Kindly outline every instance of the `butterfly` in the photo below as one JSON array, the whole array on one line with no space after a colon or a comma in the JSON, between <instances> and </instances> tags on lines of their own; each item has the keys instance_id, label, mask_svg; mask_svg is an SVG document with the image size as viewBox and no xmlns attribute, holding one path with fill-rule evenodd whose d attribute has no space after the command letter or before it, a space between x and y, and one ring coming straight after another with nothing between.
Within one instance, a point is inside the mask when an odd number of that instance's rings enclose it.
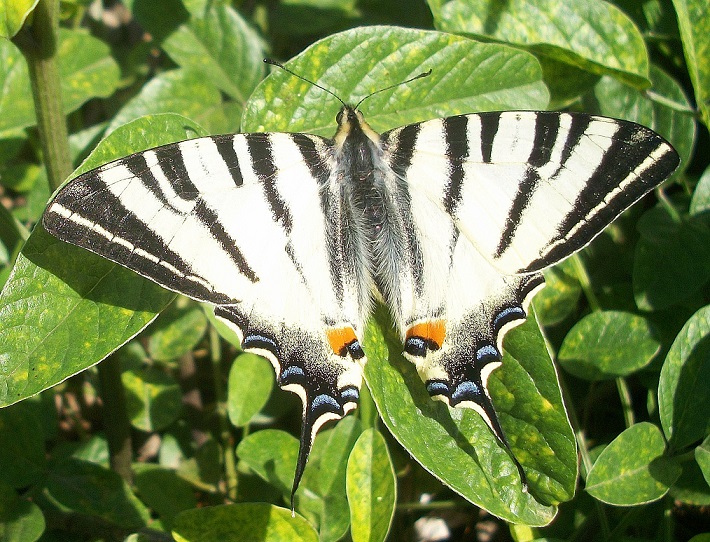
<instances>
[{"instance_id":1,"label":"butterfly","mask_svg":"<svg viewBox=\"0 0 710 542\"><path fill-rule=\"evenodd\" d=\"M451 406L475 409L504 446L510 451L487 389L488 375L501 364L503 336L525 320L530 299L545 285L541 272L583 248L622 212L670 176L680 163L677 153L659 134L635 123L579 113L512 111L460 115L407 125L379 134L369 126L359 108L342 103L333 139L302 133L253 133L204 137L154 148L119 159L76 177L57 192L44 213L42 225L53 236L101 255L173 291L215 306L215 314L237 332L243 350L264 356L273 366L279 386L300 396L303 406L300 446L291 496L291 507L317 431L327 421L340 419L357 407L366 355L362 345L363 330L376 302L386 304L402 340L404 356L414 364L430 396ZM524 483L524 470L513 456Z\"/></svg>"}]
</instances>

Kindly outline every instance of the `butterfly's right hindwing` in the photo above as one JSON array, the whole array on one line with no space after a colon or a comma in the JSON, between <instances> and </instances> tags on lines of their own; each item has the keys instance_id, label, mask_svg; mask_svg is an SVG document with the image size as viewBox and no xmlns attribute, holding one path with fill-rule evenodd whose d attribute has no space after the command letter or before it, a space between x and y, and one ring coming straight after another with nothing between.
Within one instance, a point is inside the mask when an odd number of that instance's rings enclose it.
<instances>
[{"instance_id":1,"label":"butterfly's right hindwing","mask_svg":"<svg viewBox=\"0 0 710 542\"><path fill-rule=\"evenodd\" d=\"M338 419L357 404L364 355L359 342L363 326L360 310L363 293L354 262L343 255L342 205L332 187L334 164L329 140L300 134L242 134L195 139L148 150L113 162L79 176L60 190L48 207L43 220L44 227L59 239L81 246L126 267L176 292L217 305L215 312L240 334L243 349L263 355L274 365L280 386L299 395L304 403L302 446L294 488L300 477L316 430L326 419Z\"/></svg>"}]
</instances>

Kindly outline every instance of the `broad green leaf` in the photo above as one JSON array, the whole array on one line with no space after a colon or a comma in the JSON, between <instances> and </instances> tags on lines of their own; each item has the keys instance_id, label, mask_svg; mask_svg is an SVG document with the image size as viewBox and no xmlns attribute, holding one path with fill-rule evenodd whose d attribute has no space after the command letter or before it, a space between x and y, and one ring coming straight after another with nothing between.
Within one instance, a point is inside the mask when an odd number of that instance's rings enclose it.
<instances>
[{"instance_id":1,"label":"broad green leaf","mask_svg":"<svg viewBox=\"0 0 710 542\"><path fill-rule=\"evenodd\" d=\"M49 505L91 516L96 516L114 524L126 528L139 528L146 525L150 517L150 513L143 503L133 494L126 482L116 473L105 467L92 463L70 458L55 464L50 469L42 493L42 500L47 499Z\"/></svg>"},{"instance_id":2,"label":"broad green leaf","mask_svg":"<svg viewBox=\"0 0 710 542\"><path fill-rule=\"evenodd\" d=\"M702 444L695 449L695 458L706 482L710 487L710 436L705 438Z\"/></svg>"},{"instance_id":3,"label":"broad green leaf","mask_svg":"<svg viewBox=\"0 0 710 542\"><path fill-rule=\"evenodd\" d=\"M664 456L665 442L659 427L647 422L643 422L634 425L623 432L603 450L595 462L586 480L586 491L596 498L606 503L621 506L639 505L657 500L664 496L680 474L681 468L671 460Z\"/></svg>"},{"instance_id":4,"label":"broad green leaf","mask_svg":"<svg viewBox=\"0 0 710 542\"><path fill-rule=\"evenodd\" d=\"M396 478L393 465L388 452L387 445L381 433L371 427L361 434L352 451L347 466L347 490L352 521L351 534L354 542L378 542L386 539L394 513L396 501Z\"/></svg>"},{"instance_id":5,"label":"broad green leaf","mask_svg":"<svg viewBox=\"0 0 710 542\"><path fill-rule=\"evenodd\" d=\"M160 9L156 9L156 4L154 0L126 0L122 3L132 12L136 19L145 30L150 33L151 37L158 43L182 24L186 23L190 14L183 0L161 0L160 5ZM194 0L188 0L189 3Z\"/></svg>"},{"instance_id":6,"label":"broad green leaf","mask_svg":"<svg viewBox=\"0 0 710 542\"><path fill-rule=\"evenodd\" d=\"M634 294L638 307L644 310L659 310L687 300L710 280L710 219L704 215L676 218L661 204L643 214L638 224L641 237L636 247L633 274L633 282Z\"/></svg>"},{"instance_id":7,"label":"broad green leaf","mask_svg":"<svg viewBox=\"0 0 710 542\"><path fill-rule=\"evenodd\" d=\"M36 227L26 244L0 296L0 404L7 405L37 393L99 362L150 323L172 298L172 294L121 267L81 249L60 242L49 235L40 227ZM143 118L116 131L104 140L76 172L85 171L113 159L137 151L200 134L201 128L183 117L170 115Z\"/></svg>"},{"instance_id":8,"label":"broad green leaf","mask_svg":"<svg viewBox=\"0 0 710 542\"><path fill-rule=\"evenodd\" d=\"M688 70L695 93L696 102L700 111L702 119L706 126L710 126L710 4L705 0L672 0L675 8Z\"/></svg>"},{"instance_id":9,"label":"broad green leaf","mask_svg":"<svg viewBox=\"0 0 710 542\"><path fill-rule=\"evenodd\" d=\"M710 402L710 306L706 306L695 313L686 323L671 346L661 371L658 394L660 418L664 433L672 450L679 450L707 436L710 431L710 412L707 407Z\"/></svg>"},{"instance_id":10,"label":"broad green leaf","mask_svg":"<svg viewBox=\"0 0 710 542\"><path fill-rule=\"evenodd\" d=\"M402 346L383 310L378 310L375 319L378 325L370 325L365 336L365 349L368 353L365 375L370 391L385 424L393 435L425 469L471 502L508 521L537 525L547 524L554 517L556 504L572 497L577 471L575 442L565 411L555 371L534 318L530 317L527 323L509 333L504 344L506 353L502 368L493 372L489 380L489 388L504 431L528 478L530 492L523 492L520 477L511 458L477 413L468 409L451 409L442 403L431 400L413 365L401 357ZM380 329L385 331L387 339L382 336Z\"/></svg>"},{"instance_id":11,"label":"broad green leaf","mask_svg":"<svg viewBox=\"0 0 710 542\"><path fill-rule=\"evenodd\" d=\"M201 75L236 101L244 103L261 79L264 71L262 42L258 35L231 6L221 3L213 2L205 12L198 16L193 16L163 40L162 47L166 52L178 65Z\"/></svg>"},{"instance_id":12,"label":"broad green leaf","mask_svg":"<svg viewBox=\"0 0 710 542\"><path fill-rule=\"evenodd\" d=\"M273 6L270 16L270 23L273 29L278 29L278 33L292 37L301 36L326 35L337 29L356 26L358 21L358 16L363 12L354 0L282 0Z\"/></svg>"},{"instance_id":13,"label":"broad green leaf","mask_svg":"<svg viewBox=\"0 0 710 542\"><path fill-rule=\"evenodd\" d=\"M179 385L172 376L154 366L146 366L123 371L121 378L125 390L127 413L133 427L142 431L150 432L163 430L179 418L182 410L182 392Z\"/></svg>"},{"instance_id":14,"label":"broad green leaf","mask_svg":"<svg viewBox=\"0 0 710 542\"><path fill-rule=\"evenodd\" d=\"M682 469L682 474L673 485L669 493L669 497L674 501L684 503L693 506L705 507L710 505L710 489L702 473L698 464L694 461L685 461L681 463Z\"/></svg>"},{"instance_id":15,"label":"broad green leaf","mask_svg":"<svg viewBox=\"0 0 710 542\"><path fill-rule=\"evenodd\" d=\"M512 0L502 4L494 0L429 0L437 28L448 32L465 33L527 48L536 54L544 55L596 74L611 74L638 88L648 87L648 56L642 35L630 19L617 6L601 0L578 0L562 3L555 0Z\"/></svg>"},{"instance_id":16,"label":"broad green leaf","mask_svg":"<svg viewBox=\"0 0 710 542\"><path fill-rule=\"evenodd\" d=\"M11 214L4 206L0 206L0 266L8 266L13 262L17 252L23 240L18 224Z\"/></svg>"},{"instance_id":17,"label":"broad green leaf","mask_svg":"<svg viewBox=\"0 0 710 542\"><path fill-rule=\"evenodd\" d=\"M155 465L142 463L134 465L134 483L143 501L164 521L169 521L180 512L197 507L197 502L194 490L191 485L177 475L175 471Z\"/></svg>"},{"instance_id":18,"label":"broad green leaf","mask_svg":"<svg viewBox=\"0 0 710 542\"><path fill-rule=\"evenodd\" d=\"M175 518L172 528L172 534L177 542L241 542L254 540L269 541L316 542L320 539L309 523L299 516L292 517L289 510L264 503L241 503L229 505L223 505L184 511Z\"/></svg>"},{"instance_id":19,"label":"broad green leaf","mask_svg":"<svg viewBox=\"0 0 710 542\"><path fill-rule=\"evenodd\" d=\"M701 175L693 194L690 205L690 214L693 215L701 215L699 214L710 212L710 166L708 166Z\"/></svg>"},{"instance_id":20,"label":"broad green leaf","mask_svg":"<svg viewBox=\"0 0 710 542\"><path fill-rule=\"evenodd\" d=\"M175 113L199 122L210 108L219 107L221 103L221 97L218 89L198 73L190 70L177 69L159 74L142 87L140 92L123 106L114 117L107 128L106 133L110 133L118 127L142 116L163 113ZM188 133L182 139L194 137L201 134L195 133Z\"/></svg>"},{"instance_id":21,"label":"broad green leaf","mask_svg":"<svg viewBox=\"0 0 710 542\"><path fill-rule=\"evenodd\" d=\"M35 408L30 404L25 402L0 410L0 473L0 483L9 485L15 488L23 488L37 482L44 474L46 466L45 436L42 425Z\"/></svg>"},{"instance_id":22,"label":"broad green leaf","mask_svg":"<svg viewBox=\"0 0 710 542\"><path fill-rule=\"evenodd\" d=\"M236 358L230 368L228 384L228 400L227 405L229 418L232 424L238 427L245 426L261 410L268 400L272 390L274 381L273 369L269 362L264 358L255 354L243 353Z\"/></svg>"},{"instance_id":23,"label":"broad green leaf","mask_svg":"<svg viewBox=\"0 0 710 542\"><path fill-rule=\"evenodd\" d=\"M540 55L538 59L543 70L544 80L551 93L550 110L564 109L580 100L581 96L587 93L594 83L599 80L600 76L565 62L557 60L551 57Z\"/></svg>"},{"instance_id":24,"label":"broad green leaf","mask_svg":"<svg viewBox=\"0 0 710 542\"><path fill-rule=\"evenodd\" d=\"M4 38L11 39L21 29L28 15L33 11L39 0L0 0L0 38Z\"/></svg>"},{"instance_id":25,"label":"broad green leaf","mask_svg":"<svg viewBox=\"0 0 710 542\"><path fill-rule=\"evenodd\" d=\"M190 352L201 340L207 329L207 320L203 311L200 306L183 297L179 297L168 309L162 313L153 326L148 342L148 351L152 359L167 361L178 358Z\"/></svg>"},{"instance_id":26,"label":"broad green leaf","mask_svg":"<svg viewBox=\"0 0 710 542\"><path fill-rule=\"evenodd\" d=\"M321 438L322 450L319 455L317 466L310 471L316 473L316 488L322 498L321 506L319 511L319 533L321 542L341 540L350 526L351 521L346 494L346 469L353 447L362 431L360 421L354 416L348 416L338 422L333 429L323 433ZM304 482L307 488L312 478L304 476Z\"/></svg>"},{"instance_id":27,"label":"broad green leaf","mask_svg":"<svg viewBox=\"0 0 710 542\"><path fill-rule=\"evenodd\" d=\"M689 112L692 108L680 84L663 71L655 66L651 66L650 77L653 85L650 90L643 92L633 89L610 77L603 77L594 88L594 94L599 105L599 112L604 115L634 121L653 129L670 141L681 157L681 168L687 167L695 143L696 127L693 117Z\"/></svg>"},{"instance_id":28,"label":"broad green leaf","mask_svg":"<svg viewBox=\"0 0 710 542\"><path fill-rule=\"evenodd\" d=\"M83 31L61 29L59 35L58 61L62 86L62 98L65 114L74 111L91 98L111 96L118 86L120 77L120 69L117 63L111 55L110 47L102 41Z\"/></svg>"},{"instance_id":29,"label":"broad green leaf","mask_svg":"<svg viewBox=\"0 0 710 542\"><path fill-rule=\"evenodd\" d=\"M588 380L597 380L614 378L628 375L648 365L660 349L660 343L655 337L650 322L641 316L617 311L598 311L590 314L582 319L569 331L562 344L558 354L559 362L567 371L576 376Z\"/></svg>"},{"instance_id":30,"label":"broad green leaf","mask_svg":"<svg viewBox=\"0 0 710 542\"><path fill-rule=\"evenodd\" d=\"M194 456L181 462L177 469L179 475L197 488L205 491L214 492L218 490L217 484L223 480L224 470L222 464L222 451L218 442L213 439L209 439L201 446L198 449Z\"/></svg>"},{"instance_id":31,"label":"broad green leaf","mask_svg":"<svg viewBox=\"0 0 710 542\"><path fill-rule=\"evenodd\" d=\"M44 516L40 507L25 498L20 498L12 488L0 483L0 542L34 542L39 539L45 530L45 523Z\"/></svg>"},{"instance_id":32,"label":"broad green leaf","mask_svg":"<svg viewBox=\"0 0 710 542\"><path fill-rule=\"evenodd\" d=\"M290 495L298 452L298 441L291 435L283 431L271 429L266 429L251 434L241 440L236 450L237 457L263 479L276 488L285 496Z\"/></svg>"},{"instance_id":33,"label":"broad green leaf","mask_svg":"<svg viewBox=\"0 0 710 542\"><path fill-rule=\"evenodd\" d=\"M529 54L497 45L479 43L465 38L434 32L382 26L356 28L330 36L314 44L288 63L288 67L297 73L335 92L345 100L355 102L376 90L405 80L429 69L434 70L430 76L374 95L362 104L361 108L373 129L383 131L403 124L454 114L506 109L544 109L549 101L538 62ZM337 100L323 91L281 70L276 70L255 91L246 107L243 123L245 131L305 131L330 136L335 132L335 117L341 106Z\"/></svg>"},{"instance_id":34,"label":"broad green leaf","mask_svg":"<svg viewBox=\"0 0 710 542\"><path fill-rule=\"evenodd\" d=\"M118 84L120 74L118 64L110 55L110 49L106 44L85 32L62 29L59 34L58 63L60 73L63 107L66 114L75 110L91 98L109 96L114 92ZM36 121L27 65L19 50L9 41L0 39L0 119L0 138L14 133L17 129L34 125Z\"/></svg>"},{"instance_id":35,"label":"broad green leaf","mask_svg":"<svg viewBox=\"0 0 710 542\"><path fill-rule=\"evenodd\" d=\"M34 107L26 62L17 47L8 40L0 39L0 87L2 91L0 95L0 139L14 134L16 130L35 124Z\"/></svg>"},{"instance_id":36,"label":"broad green leaf","mask_svg":"<svg viewBox=\"0 0 710 542\"><path fill-rule=\"evenodd\" d=\"M571 314L576 308L581 292L581 287L575 273L571 260L567 260L551 268L544 271L545 282L545 288L535 296L533 303L538 321L544 326L549 326L558 323Z\"/></svg>"}]
</instances>

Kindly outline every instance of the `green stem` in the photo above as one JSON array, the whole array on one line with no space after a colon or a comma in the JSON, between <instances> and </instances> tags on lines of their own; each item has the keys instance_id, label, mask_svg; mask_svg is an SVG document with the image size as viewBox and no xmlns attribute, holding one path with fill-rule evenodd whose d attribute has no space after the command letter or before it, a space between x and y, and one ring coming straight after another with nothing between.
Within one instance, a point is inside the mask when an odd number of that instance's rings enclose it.
<instances>
[{"instance_id":1,"label":"green stem","mask_svg":"<svg viewBox=\"0 0 710 542\"><path fill-rule=\"evenodd\" d=\"M222 384L222 373L220 368L221 352L220 337L213 325L209 327L209 335L211 358L215 390L218 404L217 414L219 419L220 440L223 453L224 472L226 480L226 494L231 501L236 501L238 492L238 478L235 453L235 443L227 413L228 407L228 390L225 390Z\"/></svg>"},{"instance_id":2,"label":"green stem","mask_svg":"<svg viewBox=\"0 0 710 542\"><path fill-rule=\"evenodd\" d=\"M593 290L590 279L585 266L580 257L579 254L575 254L568 259L573 264L578 280L592 311L596 312L601 310L601 305Z\"/></svg>"},{"instance_id":3,"label":"green stem","mask_svg":"<svg viewBox=\"0 0 710 542\"><path fill-rule=\"evenodd\" d=\"M32 23L25 26L13 39L27 61L37 121L37 125L50 187L52 191L59 187L71 171L71 164L66 123L66 119L63 112L61 96L61 85L57 61L58 21L59 0L40 0L32 14Z\"/></svg>"},{"instance_id":4,"label":"green stem","mask_svg":"<svg viewBox=\"0 0 710 542\"><path fill-rule=\"evenodd\" d=\"M618 392L622 406L622 410L625 422L627 428L631 427L635 422L632 405L631 394L626 380L620 377L615 379Z\"/></svg>"},{"instance_id":5,"label":"green stem","mask_svg":"<svg viewBox=\"0 0 710 542\"><path fill-rule=\"evenodd\" d=\"M133 474L131 466L132 458L132 442L126 405L125 392L121 378L121 363L115 352L98 365L98 370L101 387L101 395L103 403L103 412L104 428L108 443L111 468L131 485L133 480Z\"/></svg>"}]
</instances>

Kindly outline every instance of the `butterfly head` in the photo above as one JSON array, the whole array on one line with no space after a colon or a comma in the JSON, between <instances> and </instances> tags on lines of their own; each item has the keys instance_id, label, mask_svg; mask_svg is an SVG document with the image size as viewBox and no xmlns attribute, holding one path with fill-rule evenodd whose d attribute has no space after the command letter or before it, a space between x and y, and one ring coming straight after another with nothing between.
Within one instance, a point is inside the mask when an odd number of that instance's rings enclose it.
<instances>
[{"instance_id":1,"label":"butterfly head","mask_svg":"<svg viewBox=\"0 0 710 542\"><path fill-rule=\"evenodd\" d=\"M375 143L379 143L379 134L373 130L365 120L363 113L351 105L343 105L336 117L338 128L334 137L337 148L342 148L347 140L356 141L366 138Z\"/></svg>"}]
</instances>

